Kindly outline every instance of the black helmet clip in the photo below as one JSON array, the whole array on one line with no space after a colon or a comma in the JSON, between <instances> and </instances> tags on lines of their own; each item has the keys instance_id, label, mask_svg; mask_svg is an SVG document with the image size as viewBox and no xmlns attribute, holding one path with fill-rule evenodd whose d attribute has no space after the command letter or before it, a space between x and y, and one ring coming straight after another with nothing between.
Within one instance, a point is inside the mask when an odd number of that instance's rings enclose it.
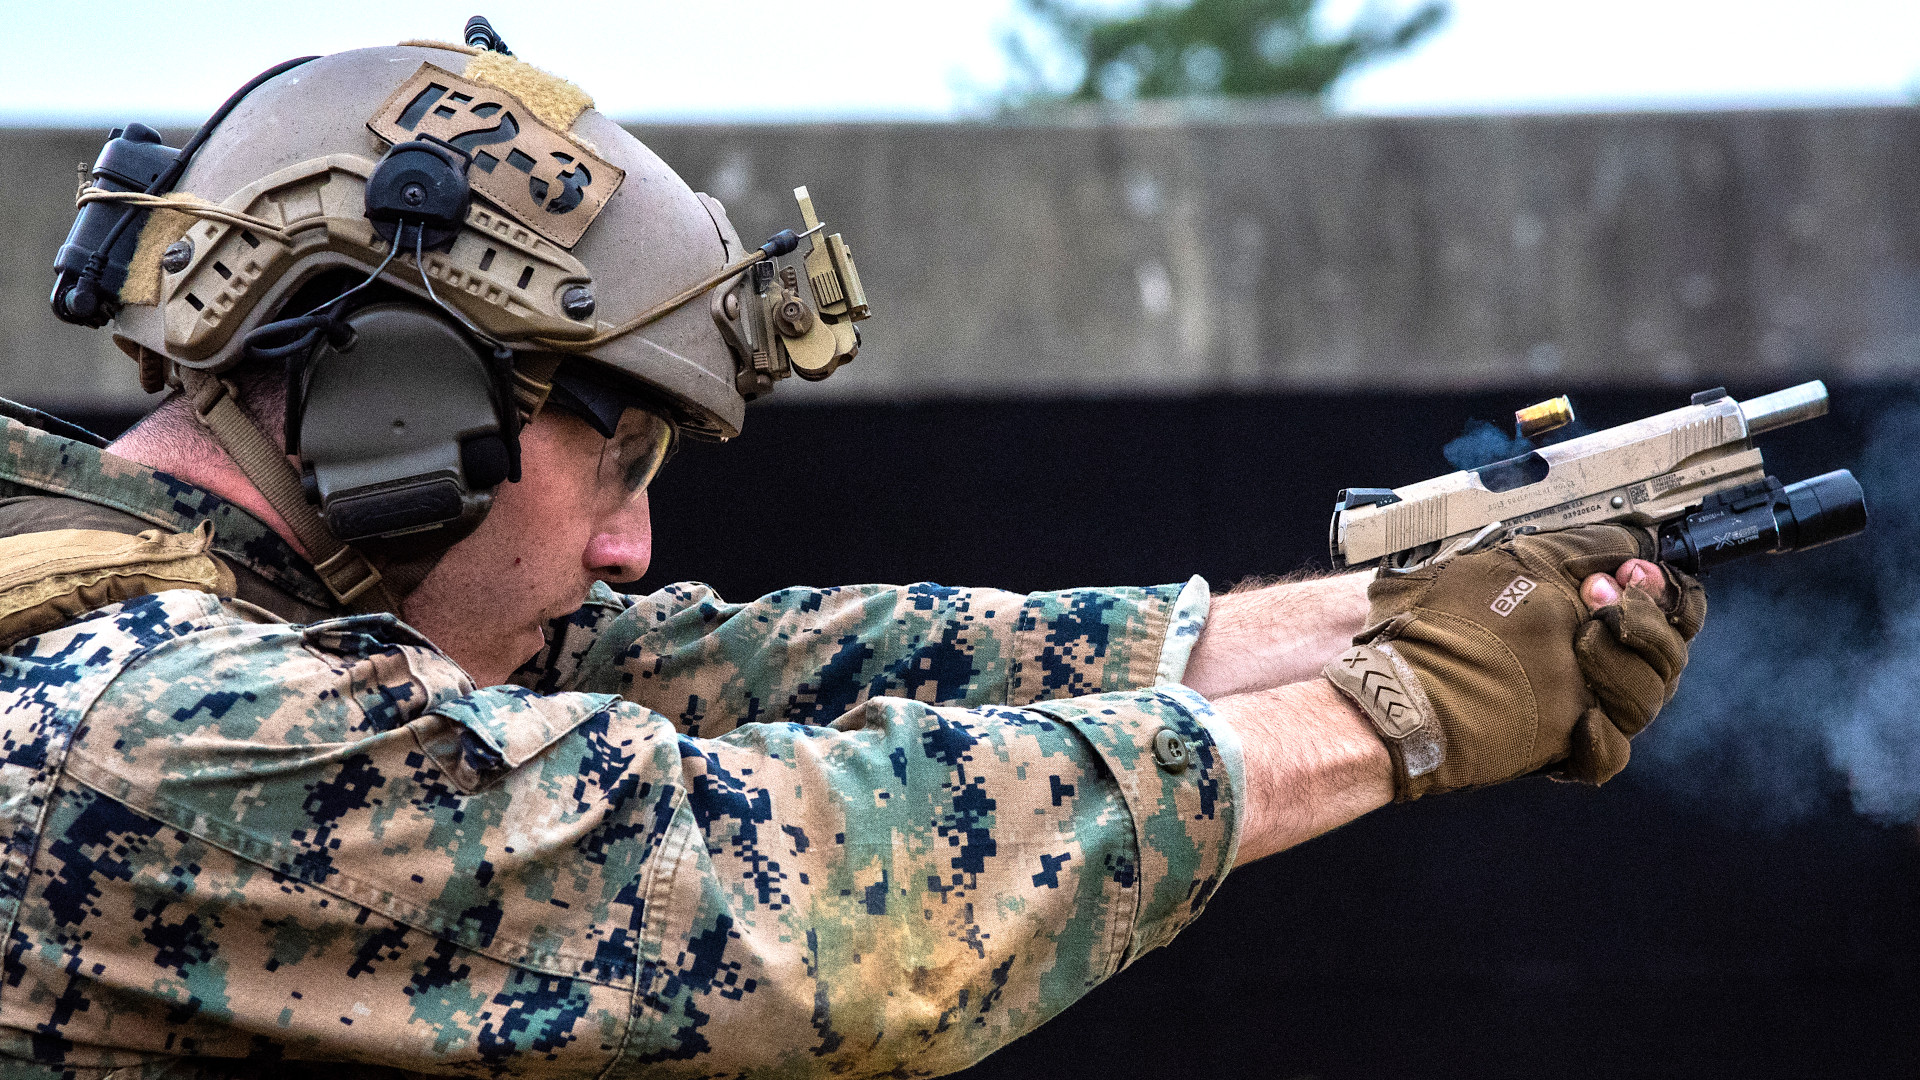
<instances>
[{"instance_id":1,"label":"black helmet clip","mask_svg":"<svg viewBox=\"0 0 1920 1080\"><path fill-rule=\"evenodd\" d=\"M370 174L365 191L365 215L372 221L376 234L403 251L418 246L431 251L448 251L466 218L472 200L468 174L472 156L442 139L423 134L420 138L392 146Z\"/></svg>"}]
</instances>

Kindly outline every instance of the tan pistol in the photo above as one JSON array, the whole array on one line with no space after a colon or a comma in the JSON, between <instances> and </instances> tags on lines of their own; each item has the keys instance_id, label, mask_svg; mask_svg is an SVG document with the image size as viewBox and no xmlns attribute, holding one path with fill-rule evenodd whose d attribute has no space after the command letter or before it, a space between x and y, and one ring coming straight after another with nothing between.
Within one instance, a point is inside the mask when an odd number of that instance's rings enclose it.
<instances>
[{"instance_id":1,"label":"tan pistol","mask_svg":"<svg viewBox=\"0 0 1920 1080\"><path fill-rule=\"evenodd\" d=\"M1860 533L1868 524L1864 494L1851 472L1842 469L1787 486L1768 475L1754 436L1827 413L1829 397L1823 382L1812 381L1741 403L1719 388L1698 394L1683 408L1538 448L1501 461L1394 489L1351 488L1340 491L1329 532L1333 566L1406 568L1517 534L1604 522L1642 527L1657 539L1661 559L1693 574L1745 555L1801 550ZM1573 421L1571 406L1563 396L1517 412L1516 431L1526 439Z\"/></svg>"}]
</instances>

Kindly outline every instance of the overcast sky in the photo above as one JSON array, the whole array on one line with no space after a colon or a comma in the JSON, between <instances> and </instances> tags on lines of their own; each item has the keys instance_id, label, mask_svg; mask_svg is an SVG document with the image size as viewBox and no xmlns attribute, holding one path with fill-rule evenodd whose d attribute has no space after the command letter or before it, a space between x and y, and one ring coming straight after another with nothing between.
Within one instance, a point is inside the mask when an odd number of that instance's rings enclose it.
<instances>
[{"instance_id":1,"label":"overcast sky","mask_svg":"<svg viewBox=\"0 0 1920 1080\"><path fill-rule=\"evenodd\" d=\"M488 14L518 56L575 80L596 97L602 110L623 119L936 118L964 115L1004 75L999 40L1015 16L1016 0L624 0L460 0L456 3L359 0L299 3L95 0L88 4L11 0L3 23L8 58L0 66L0 124L196 122L254 73L286 58L419 37L454 39L473 10ZM1452 22L1416 50L1348 79L1333 99L1339 109L1385 113L1912 102L1920 82L1920 0L1454 0ZM1364 0L1327 0L1322 16L1339 24ZM1086 0L1110 8L1138 7L1139 0Z\"/></svg>"}]
</instances>

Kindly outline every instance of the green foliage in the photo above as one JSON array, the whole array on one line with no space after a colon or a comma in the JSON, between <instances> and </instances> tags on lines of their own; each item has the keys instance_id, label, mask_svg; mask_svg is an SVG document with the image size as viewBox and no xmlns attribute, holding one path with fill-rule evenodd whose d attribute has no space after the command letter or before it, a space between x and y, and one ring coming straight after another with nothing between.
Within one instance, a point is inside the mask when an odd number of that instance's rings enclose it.
<instances>
[{"instance_id":1,"label":"green foliage","mask_svg":"<svg viewBox=\"0 0 1920 1080\"><path fill-rule=\"evenodd\" d=\"M1087 11L1066 0L1023 0L1023 6L1072 62L1066 65L1069 81L1077 69L1077 83L1067 90L1025 39L1010 35L1005 44L1017 77L1007 100L1011 104L1050 99L1107 100L1217 95L1322 97L1341 76L1364 64L1400 52L1437 29L1447 16L1446 0L1428 0L1404 17L1392 17L1371 4L1351 26L1336 36L1323 36L1312 21L1316 0L1180 0L1156 2L1131 15L1103 15Z\"/></svg>"}]
</instances>

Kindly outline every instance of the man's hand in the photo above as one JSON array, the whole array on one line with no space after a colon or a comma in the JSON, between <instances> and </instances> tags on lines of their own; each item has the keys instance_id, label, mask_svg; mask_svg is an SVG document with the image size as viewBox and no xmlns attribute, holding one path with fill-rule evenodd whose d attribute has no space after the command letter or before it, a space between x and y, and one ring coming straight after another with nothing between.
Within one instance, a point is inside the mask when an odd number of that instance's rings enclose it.
<instances>
[{"instance_id":1,"label":"man's hand","mask_svg":"<svg viewBox=\"0 0 1920 1080\"><path fill-rule=\"evenodd\" d=\"M1672 612L1678 595L1669 593L1669 582L1659 566L1645 559L1635 558L1623 563L1613 574L1597 573L1586 578L1582 584L1581 595L1589 608L1595 610L1618 603L1623 599L1623 587L1636 588L1656 599L1663 611Z\"/></svg>"},{"instance_id":2,"label":"man's hand","mask_svg":"<svg viewBox=\"0 0 1920 1080\"><path fill-rule=\"evenodd\" d=\"M1595 526L1521 537L1408 572L1383 571L1369 589L1371 608L1357 645L1326 666L1326 677L1366 714L1393 757L1395 799L1406 801L1430 792L1484 786L1550 766L1564 777L1598 784L1625 767L1629 739L1643 729L1675 690L1690 641L1704 620L1705 598L1697 582L1675 572L1672 583L1645 559L1647 543L1639 531L1613 526Z\"/></svg>"},{"instance_id":3,"label":"man's hand","mask_svg":"<svg viewBox=\"0 0 1920 1080\"><path fill-rule=\"evenodd\" d=\"M1235 865L1243 865L1317 836L1387 803L1394 796L1396 765L1368 716L1324 679L1315 678L1285 686L1223 696L1215 702L1219 715L1241 734L1247 781L1245 817ZM1276 630L1273 644L1262 650L1253 639L1254 620L1229 628L1251 662L1265 657L1280 665L1296 662L1303 647L1328 636L1335 624L1350 623L1349 638L1365 621L1364 602L1351 602L1344 611L1338 598L1347 593L1360 596L1353 579L1372 575L1349 575L1228 595L1254 598L1230 609L1235 615L1303 609L1316 613L1324 623ZM1612 569L1580 578L1579 595L1586 609L1600 621L1615 617L1599 613L1637 595L1651 599L1662 613L1675 612L1685 595L1655 564L1636 557Z\"/></svg>"},{"instance_id":4,"label":"man's hand","mask_svg":"<svg viewBox=\"0 0 1920 1080\"><path fill-rule=\"evenodd\" d=\"M1328 661L1348 648L1367 620L1367 589L1375 574L1371 571L1290 580L1254 588L1240 586L1214 596L1204 630L1194 647L1182 683L1212 699L1315 679ZM1652 596L1667 597L1668 585L1658 566L1641 558L1620 566L1616 574L1596 573L1585 580L1580 593L1592 609L1607 606L1620 601L1622 586L1638 587Z\"/></svg>"}]
</instances>

